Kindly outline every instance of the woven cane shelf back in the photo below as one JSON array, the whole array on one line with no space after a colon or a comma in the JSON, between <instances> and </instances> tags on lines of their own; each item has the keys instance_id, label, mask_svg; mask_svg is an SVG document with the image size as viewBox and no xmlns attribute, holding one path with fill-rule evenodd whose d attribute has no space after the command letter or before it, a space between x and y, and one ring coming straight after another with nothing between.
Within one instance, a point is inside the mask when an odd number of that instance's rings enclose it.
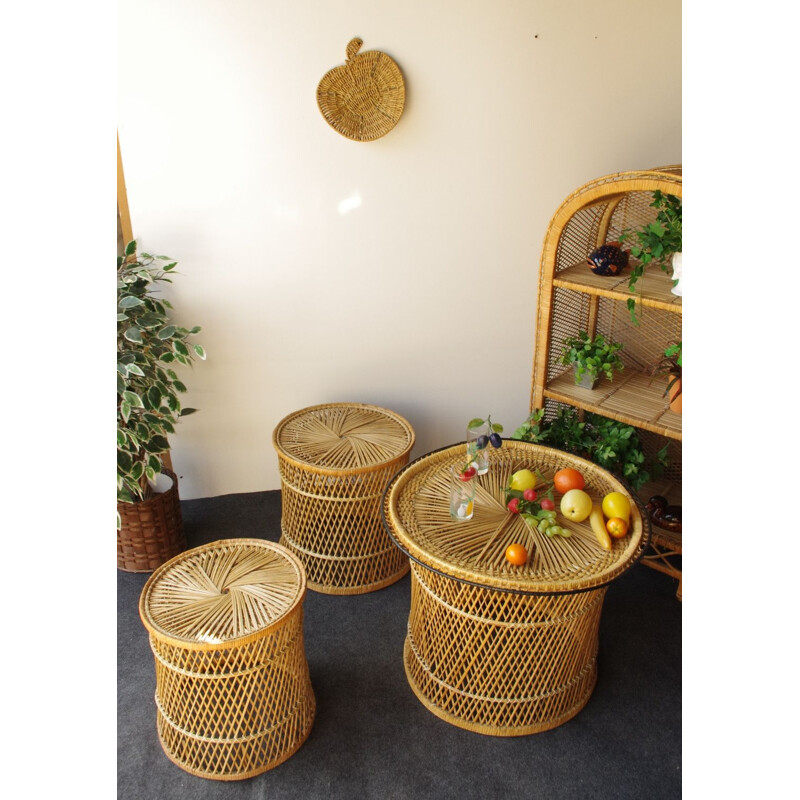
<instances>
[{"instance_id":1,"label":"woven cane shelf back","mask_svg":"<svg viewBox=\"0 0 800 800\"><path fill-rule=\"evenodd\" d=\"M586 259L595 248L620 239L622 232L637 230L655 220L657 210L651 206L655 190L682 198L682 169L679 164L648 170L616 173L591 181L568 196L555 213L546 233L540 261L537 330L531 389L531 411L543 409L548 420L565 406L607 417L635 427L646 449L654 452L667 444L671 463L667 473L670 503L680 504L682 416L670 410L665 377L653 377L653 370L670 344L682 341L682 297L673 294L671 274L650 263L632 293L628 287L630 267L615 275L603 276L592 273ZM624 345L619 354L625 369L610 382L604 376L594 390L575 385L572 368L561 363L564 339L577 336L581 330ZM665 543L655 559L647 555L645 562L680 579L680 570L665 565L673 555L680 554L680 533ZM636 324L632 319L626 302L633 297L636 301ZM644 501L657 492L648 486L639 493ZM654 527L653 540L658 547L664 535Z\"/></svg>"},{"instance_id":2,"label":"woven cane shelf back","mask_svg":"<svg viewBox=\"0 0 800 800\"><path fill-rule=\"evenodd\" d=\"M159 739L167 757L190 774L218 780L237 780L257 775L283 762L303 744L311 729L317 708L304 651L302 620L306 580L301 562L279 545L261 539L231 539L208 544L183 553L157 569L145 585L139 603L140 616L149 633L156 674L156 720Z\"/></svg>"},{"instance_id":3,"label":"woven cane shelf back","mask_svg":"<svg viewBox=\"0 0 800 800\"><path fill-rule=\"evenodd\" d=\"M551 481L555 471L565 467L574 467L584 475L587 491L597 503L611 490L629 494L621 482L593 463L558 450L515 440L504 440L502 448L490 451L489 471L478 478L473 517L470 521L452 520L449 511L449 467L463 463L466 445L460 444L426 455L411 464L393 480L385 496L384 513L400 546L422 564L457 579L512 592L555 593L579 591L603 586L629 568L641 555L649 540L650 526L633 503L629 536L614 542L612 551L605 551L600 548L588 521L566 523L573 535L569 538L549 537L529 527L521 517L510 513L505 504L505 488L512 473L523 468L534 470L540 477L539 486ZM524 566L512 566L505 558L505 550L513 541L523 544L531 555Z\"/></svg>"},{"instance_id":4,"label":"woven cane shelf back","mask_svg":"<svg viewBox=\"0 0 800 800\"><path fill-rule=\"evenodd\" d=\"M282 483L281 543L297 555L306 569L309 589L330 594L356 594L374 591L395 582L409 571L408 559L391 541L380 520L380 501L388 481L408 460L416 437L410 424L398 414L380 407L355 403L336 403L310 407L291 414L279 423L273 434L273 443L277 452Z\"/></svg>"}]
</instances>

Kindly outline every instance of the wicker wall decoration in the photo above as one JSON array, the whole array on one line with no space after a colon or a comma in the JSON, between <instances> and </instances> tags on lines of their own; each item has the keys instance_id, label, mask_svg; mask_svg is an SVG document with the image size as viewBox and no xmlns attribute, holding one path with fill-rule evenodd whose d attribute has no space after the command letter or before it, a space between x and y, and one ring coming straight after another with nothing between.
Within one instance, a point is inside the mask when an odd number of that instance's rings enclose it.
<instances>
[{"instance_id":1,"label":"wicker wall decoration","mask_svg":"<svg viewBox=\"0 0 800 800\"><path fill-rule=\"evenodd\" d=\"M378 51L358 52L364 42L359 38L353 38L346 47L347 58L346 63L329 70L320 81L317 90L317 102L323 116L330 126L343 136L356 141L372 141L385 135L397 124L404 109L405 97L405 86L403 76L397 64L385 53Z\"/></svg>"}]
</instances>

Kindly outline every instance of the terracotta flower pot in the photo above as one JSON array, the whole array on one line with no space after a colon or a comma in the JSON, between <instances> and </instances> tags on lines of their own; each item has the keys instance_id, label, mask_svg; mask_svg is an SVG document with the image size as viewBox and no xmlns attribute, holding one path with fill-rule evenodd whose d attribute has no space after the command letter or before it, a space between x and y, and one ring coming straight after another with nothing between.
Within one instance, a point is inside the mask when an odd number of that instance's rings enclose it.
<instances>
[{"instance_id":1,"label":"terracotta flower pot","mask_svg":"<svg viewBox=\"0 0 800 800\"><path fill-rule=\"evenodd\" d=\"M678 378L670 387L668 391L669 401L670 399L669 407L671 411L678 414L682 414L682 379Z\"/></svg>"}]
</instances>

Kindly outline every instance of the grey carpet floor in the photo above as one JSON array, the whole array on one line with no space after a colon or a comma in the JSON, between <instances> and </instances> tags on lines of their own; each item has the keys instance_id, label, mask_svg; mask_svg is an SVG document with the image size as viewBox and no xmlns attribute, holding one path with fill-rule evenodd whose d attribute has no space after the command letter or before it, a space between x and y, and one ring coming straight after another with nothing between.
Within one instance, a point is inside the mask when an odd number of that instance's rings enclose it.
<instances>
[{"instance_id":1,"label":"grey carpet floor","mask_svg":"<svg viewBox=\"0 0 800 800\"><path fill-rule=\"evenodd\" d=\"M648 799L681 798L681 603L675 598L676 580L638 564L609 587L601 620L598 683L586 707L572 720L554 730L526 737L496 738L459 729L433 716L416 698L406 680L401 657L410 601L409 575L384 590L357 596L332 596L309 591L303 604L306 653L317 704L317 715L309 738L289 760L260 776L237 782L212 781L189 775L169 761L160 748L155 725L155 678L153 657L138 612L138 599L148 575L118 572L118 799L123 800L170 800L180 798L301 798L305 800L400 799L460 800L514 798ZM229 537L258 537L277 541L280 534L280 493L276 491L183 501L182 508L189 547Z\"/></svg>"}]
</instances>

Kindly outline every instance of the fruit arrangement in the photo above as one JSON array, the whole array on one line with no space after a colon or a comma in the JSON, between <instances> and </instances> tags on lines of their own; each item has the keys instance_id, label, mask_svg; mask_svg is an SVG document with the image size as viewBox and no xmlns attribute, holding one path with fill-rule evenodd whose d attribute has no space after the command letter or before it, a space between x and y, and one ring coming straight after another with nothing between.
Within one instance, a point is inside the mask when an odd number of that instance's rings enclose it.
<instances>
[{"instance_id":1,"label":"fruit arrangement","mask_svg":"<svg viewBox=\"0 0 800 800\"><path fill-rule=\"evenodd\" d=\"M631 502L627 496L619 492L611 492L605 495L599 505L585 489L585 479L579 471L573 468L562 468L554 474L552 484L545 483L536 490L540 477L528 469L521 469L511 475L506 488L505 499L509 513L520 515L530 527L549 537L561 536L567 538L572 535L572 531L564 525L559 523L555 508L554 491L562 494L559 509L562 516L571 521L578 523L588 520L600 547L609 552L612 548L612 539L622 539L629 533ZM514 543L506 549L506 558L513 566L526 563L528 554L524 546L518 543Z\"/></svg>"}]
</instances>

